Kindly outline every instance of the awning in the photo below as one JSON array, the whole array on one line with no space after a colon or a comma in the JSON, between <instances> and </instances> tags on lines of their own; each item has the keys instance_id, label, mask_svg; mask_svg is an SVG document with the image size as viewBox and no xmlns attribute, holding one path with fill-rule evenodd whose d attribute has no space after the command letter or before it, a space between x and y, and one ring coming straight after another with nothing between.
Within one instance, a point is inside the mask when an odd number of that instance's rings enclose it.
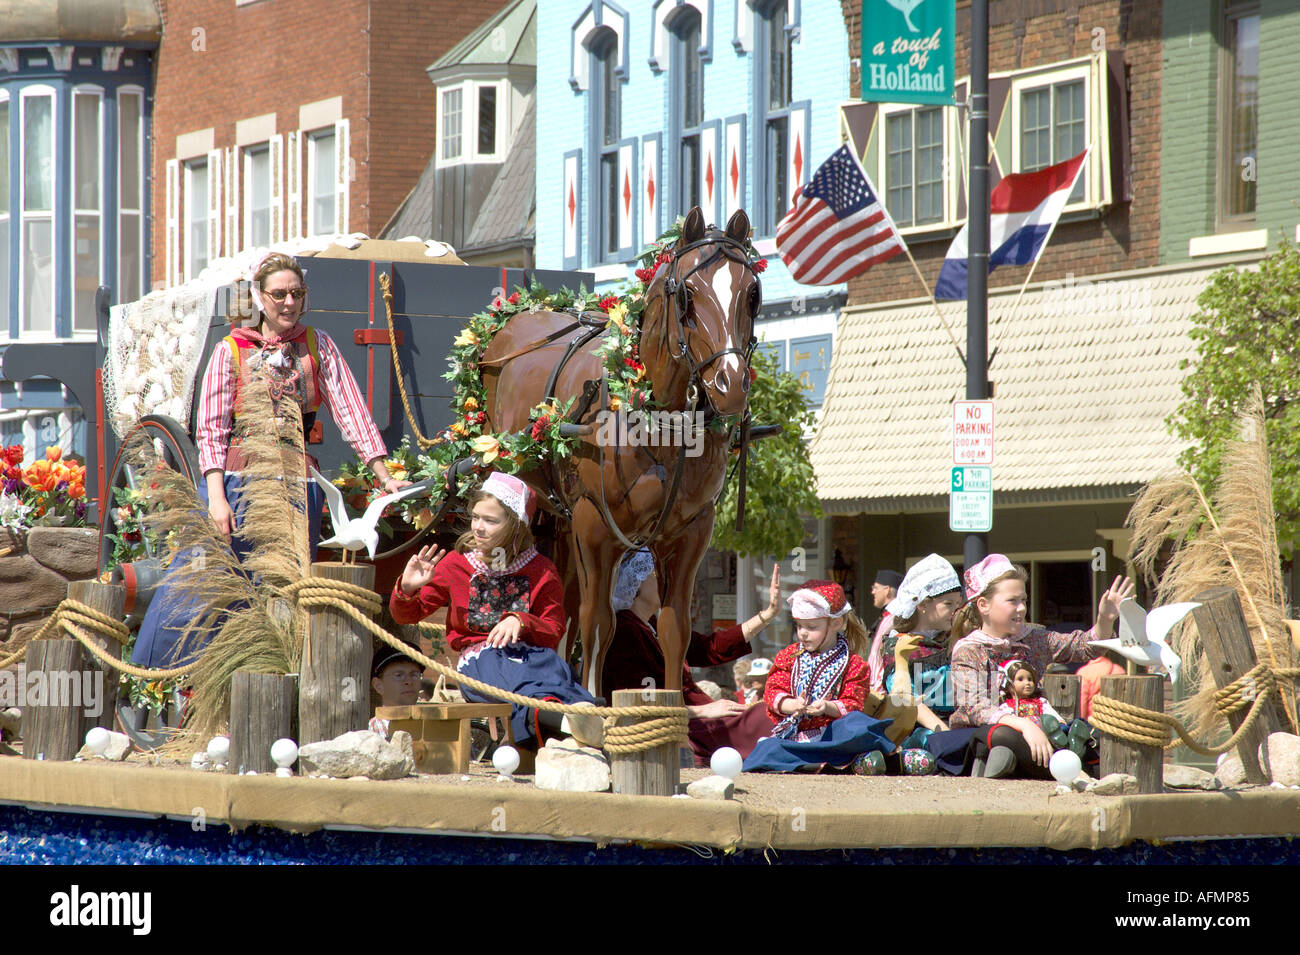
<instances>
[{"instance_id":1,"label":"awning","mask_svg":"<svg viewBox=\"0 0 1300 955\"><path fill-rule=\"evenodd\" d=\"M1014 315L1010 314L1018 287L990 294L990 352L997 350L989 375L995 383L996 418L993 478L996 504L1113 499L1175 466L1182 444L1169 433L1164 421L1181 400L1179 361L1196 357L1194 345L1187 335L1198 298L1214 269L1181 267L1154 269L1046 283L1028 290ZM952 467L952 401L965 397L965 372L928 299L848 308L842 314L821 422L810 448L822 504L830 513L895 512L934 509L947 499ZM963 350L965 346L965 302L940 303Z\"/></svg>"}]
</instances>

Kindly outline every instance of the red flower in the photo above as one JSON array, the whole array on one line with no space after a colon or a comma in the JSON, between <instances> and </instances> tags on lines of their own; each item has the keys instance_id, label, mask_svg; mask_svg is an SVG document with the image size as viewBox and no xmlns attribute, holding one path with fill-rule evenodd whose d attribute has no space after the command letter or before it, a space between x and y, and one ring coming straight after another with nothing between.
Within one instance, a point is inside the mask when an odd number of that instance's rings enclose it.
<instances>
[{"instance_id":1,"label":"red flower","mask_svg":"<svg viewBox=\"0 0 1300 955\"><path fill-rule=\"evenodd\" d=\"M648 284L653 278L655 271L653 268L639 268L635 270L635 275L638 280L644 284Z\"/></svg>"},{"instance_id":2,"label":"red flower","mask_svg":"<svg viewBox=\"0 0 1300 955\"><path fill-rule=\"evenodd\" d=\"M765 259L759 259L752 264L752 270L757 274L761 274L767 267L767 260Z\"/></svg>"},{"instance_id":3,"label":"red flower","mask_svg":"<svg viewBox=\"0 0 1300 955\"><path fill-rule=\"evenodd\" d=\"M14 466L20 465L24 456L24 450L22 445L11 445L4 449L3 454L3 458L9 465Z\"/></svg>"},{"instance_id":4,"label":"red flower","mask_svg":"<svg viewBox=\"0 0 1300 955\"><path fill-rule=\"evenodd\" d=\"M536 420L533 425L530 433L533 441L541 441L549 429L550 423L550 417L547 415L543 415Z\"/></svg>"},{"instance_id":5,"label":"red flower","mask_svg":"<svg viewBox=\"0 0 1300 955\"><path fill-rule=\"evenodd\" d=\"M619 297L612 295L608 295L599 300L598 307L602 310L608 312L619 303Z\"/></svg>"},{"instance_id":6,"label":"red flower","mask_svg":"<svg viewBox=\"0 0 1300 955\"><path fill-rule=\"evenodd\" d=\"M756 380L757 376L756 370L752 367L749 367L749 373L750 381L752 382Z\"/></svg>"},{"instance_id":7,"label":"red flower","mask_svg":"<svg viewBox=\"0 0 1300 955\"><path fill-rule=\"evenodd\" d=\"M656 268L661 265L670 262L672 257L670 252L666 251L662 251L656 256L655 265Z\"/></svg>"},{"instance_id":8,"label":"red flower","mask_svg":"<svg viewBox=\"0 0 1300 955\"><path fill-rule=\"evenodd\" d=\"M475 422L481 424L487 422L487 416L485 412L480 411L476 414L474 418Z\"/></svg>"},{"instance_id":9,"label":"red flower","mask_svg":"<svg viewBox=\"0 0 1300 955\"><path fill-rule=\"evenodd\" d=\"M513 293L508 297L507 302L512 305L518 304L520 297L519 293L517 291Z\"/></svg>"}]
</instances>

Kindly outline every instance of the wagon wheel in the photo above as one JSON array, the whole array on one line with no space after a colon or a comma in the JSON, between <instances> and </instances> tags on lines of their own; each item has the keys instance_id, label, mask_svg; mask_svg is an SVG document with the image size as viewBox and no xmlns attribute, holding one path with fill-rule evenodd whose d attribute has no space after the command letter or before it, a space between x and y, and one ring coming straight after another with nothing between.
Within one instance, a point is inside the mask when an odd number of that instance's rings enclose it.
<instances>
[{"instance_id":1,"label":"wagon wheel","mask_svg":"<svg viewBox=\"0 0 1300 955\"><path fill-rule=\"evenodd\" d=\"M197 487L201 477L196 449L185 428L174 419L163 415L147 415L140 419L123 440L109 475L109 498L101 509L99 567L101 575L106 571L113 547L108 535L118 533L116 517L117 509L115 491L120 488L136 488L142 478L128 451L141 438L151 440L160 461L180 474ZM164 713L156 718L150 711L135 708L127 699L116 700L118 729L130 736L139 748L155 748L167 741L176 731L170 727L179 726L182 701L174 689L171 701ZM152 558L158 557L146 537L144 542L147 555Z\"/></svg>"}]
</instances>

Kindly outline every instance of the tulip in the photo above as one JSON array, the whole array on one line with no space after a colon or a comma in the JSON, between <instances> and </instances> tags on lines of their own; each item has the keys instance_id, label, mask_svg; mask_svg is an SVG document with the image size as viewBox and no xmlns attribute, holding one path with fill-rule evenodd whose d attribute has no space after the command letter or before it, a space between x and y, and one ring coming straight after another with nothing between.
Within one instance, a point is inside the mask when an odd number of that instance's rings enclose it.
<instances>
[{"instance_id":1,"label":"tulip","mask_svg":"<svg viewBox=\"0 0 1300 955\"><path fill-rule=\"evenodd\" d=\"M494 435L481 435L473 442L472 447L474 451L482 455L483 464L490 463L497 458L501 450L499 442Z\"/></svg>"},{"instance_id":2,"label":"tulip","mask_svg":"<svg viewBox=\"0 0 1300 955\"><path fill-rule=\"evenodd\" d=\"M53 462L58 461L62 454L62 449L58 446L49 446L46 450L46 457L48 461Z\"/></svg>"}]
</instances>

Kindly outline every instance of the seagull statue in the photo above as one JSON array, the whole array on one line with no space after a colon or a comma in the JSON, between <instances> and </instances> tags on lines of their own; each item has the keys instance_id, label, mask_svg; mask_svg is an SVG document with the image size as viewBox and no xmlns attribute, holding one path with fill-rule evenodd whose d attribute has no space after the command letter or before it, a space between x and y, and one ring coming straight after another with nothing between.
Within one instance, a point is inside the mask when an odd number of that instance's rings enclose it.
<instances>
[{"instance_id":1,"label":"seagull statue","mask_svg":"<svg viewBox=\"0 0 1300 955\"><path fill-rule=\"evenodd\" d=\"M374 558L378 542L377 523L386 508L390 505L405 498L429 492L433 482L426 481L413 484L396 492L383 495L371 502L361 517L353 519L348 517L342 493L337 487L313 467L312 475L325 494L331 517L334 534L331 538L321 541L319 546L343 548L343 563L350 563L349 554L353 554L364 546L370 558Z\"/></svg>"},{"instance_id":2,"label":"seagull statue","mask_svg":"<svg viewBox=\"0 0 1300 955\"><path fill-rule=\"evenodd\" d=\"M1131 598L1121 601L1119 609L1120 619L1119 638L1089 641L1091 644L1115 651L1127 659L1146 667L1164 667L1171 681L1176 681L1181 660L1165 641L1170 630L1190 612L1202 604L1195 602L1180 602L1156 608L1149 613Z\"/></svg>"}]
</instances>

